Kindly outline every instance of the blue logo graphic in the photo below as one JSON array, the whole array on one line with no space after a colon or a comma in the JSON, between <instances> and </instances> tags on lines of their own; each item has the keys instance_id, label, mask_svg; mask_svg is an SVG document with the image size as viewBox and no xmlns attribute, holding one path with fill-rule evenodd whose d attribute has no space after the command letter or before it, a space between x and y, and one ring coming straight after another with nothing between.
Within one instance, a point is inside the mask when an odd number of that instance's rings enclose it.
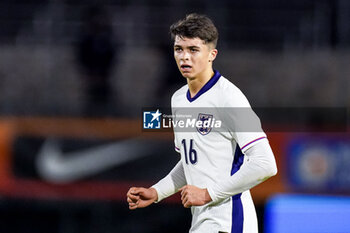
<instances>
[{"instance_id":1,"label":"blue logo graphic","mask_svg":"<svg viewBox=\"0 0 350 233\"><path fill-rule=\"evenodd\" d=\"M199 113L197 121L202 121L202 127L197 127L197 131L202 135L206 135L210 133L212 129L212 127L213 115L207 114Z\"/></svg>"},{"instance_id":2,"label":"blue logo graphic","mask_svg":"<svg viewBox=\"0 0 350 233\"><path fill-rule=\"evenodd\" d=\"M161 127L161 117L162 113L159 112L159 109L156 110L158 111L144 111L143 114L143 129L160 129Z\"/></svg>"}]
</instances>

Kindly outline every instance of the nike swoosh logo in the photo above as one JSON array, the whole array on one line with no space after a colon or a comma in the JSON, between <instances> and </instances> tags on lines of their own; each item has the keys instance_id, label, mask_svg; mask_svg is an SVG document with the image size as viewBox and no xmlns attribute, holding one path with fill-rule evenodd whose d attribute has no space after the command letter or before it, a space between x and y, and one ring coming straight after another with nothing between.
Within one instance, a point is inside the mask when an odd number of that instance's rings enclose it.
<instances>
[{"instance_id":1,"label":"nike swoosh logo","mask_svg":"<svg viewBox=\"0 0 350 233\"><path fill-rule=\"evenodd\" d=\"M150 154L154 150L159 149L163 143L137 138L104 145L69 153L63 155L57 140L51 139L46 140L39 151L36 161L36 165L39 175L45 180L54 183L66 183L73 182L78 180L98 173L108 169L140 158Z\"/></svg>"}]
</instances>

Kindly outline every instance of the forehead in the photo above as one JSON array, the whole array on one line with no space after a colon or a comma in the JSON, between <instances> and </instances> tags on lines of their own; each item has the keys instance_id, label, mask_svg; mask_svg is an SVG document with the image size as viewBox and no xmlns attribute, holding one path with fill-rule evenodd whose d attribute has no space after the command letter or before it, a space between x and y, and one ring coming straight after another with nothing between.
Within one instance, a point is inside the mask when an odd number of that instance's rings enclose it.
<instances>
[{"instance_id":1,"label":"forehead","mask_svg":"<svg viewBox=\"0 0 350 233\"><path fill-rule=\"evenodd\" d=\"M174 42L174 46L183 46L187 47L194 46L201 47L205 45L205 42L201 39L197 37L193 38L184 37L176 36Z\"/></svg>"}]
</instances>

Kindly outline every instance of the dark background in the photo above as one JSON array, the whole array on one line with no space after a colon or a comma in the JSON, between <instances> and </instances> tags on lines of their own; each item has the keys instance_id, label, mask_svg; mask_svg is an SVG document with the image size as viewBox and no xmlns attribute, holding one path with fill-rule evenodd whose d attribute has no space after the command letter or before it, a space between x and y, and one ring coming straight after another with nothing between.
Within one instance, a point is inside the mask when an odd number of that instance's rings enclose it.
<instances>
[{"instance_id":1,"label":"dark background","mask_svg":"<svg viewBox=\"0 0 350 233\"><path fill-rule=\"evenodd\" d=\"M170 232L186 232L190 225L191 217L189 209L183 209L177 197L141 210L129 211L125 199L126 189L133 185L151 185L168 173L178 159L173 147L171 134L151 136L141 130L142 108L169 107L172 93L186 83L180 75L173 58L172 43L168 31L173 22L192 12L208 14L219 29L218 55L213 67L240 88L247 97L253 107L284 109L288 111L319 108L323 111L338 109L344 114L350 106L350 50L350 2L346 0L303 0L283 1L271 0L259 1L247 0L243 1L173 0L166 1L156 0L102 0L98 1L68 0L2 0L0 4L0 155L2 166L0 176L0 232L46 232L63 233L142 232L147 233ZM63 152L71 152L141 136L157 141L161 139L162 150L144 150L145 157L103 171L80 180L59 184L45 179L36 172L35 159L43 143L53 138L59 141ZM304 192L349 195L348 183L342 181L345 186L311 186L312 190L290 184L287 171L297 170L285 163L288 154L283 146L289 142L289 124L265 111L273 132L283 132L282 136L273 136L271 142L279 164L279 177L267 188L257 189L255 193L260 232L263 232L265 203L276 192ZM327 119L338 120L325 113L323 119L316 119L316 130L305 141L318 136L320 127L325 125L326 133L322 134L322 141L332 136L332 142L349 145L348 126L342 117L340 128L330 128ZM129 125L129 119L138 123ZM350 154L344 153L344 162ZM341 134L334 137L330 132Z\"/></svg>"}]
</instances>

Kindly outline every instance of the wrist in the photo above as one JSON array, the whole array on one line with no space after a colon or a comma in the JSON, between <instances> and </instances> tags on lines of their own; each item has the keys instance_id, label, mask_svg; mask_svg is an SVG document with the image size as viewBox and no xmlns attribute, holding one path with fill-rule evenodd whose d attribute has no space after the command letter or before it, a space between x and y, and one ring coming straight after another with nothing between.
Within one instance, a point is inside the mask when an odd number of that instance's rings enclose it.
<instances>
[{"instance_id":1,"label":"wrist","mask_svg":"<svg viewBox=\"0 0 350 233\"><path fill-rule=\"evenodd\" d=\"M204 198L205 204L206 204L212 201L211 197L207 189L204 189L205 193L204 191Z\"/></svg>"},{"instance_id":2,"label":"wrist","mask_svg":"<svg viewBox=\"0 0 350 233\"><path fill-rule=\"evenodd\" d=\"M207 190L209 196L211 201L212 202L216 203L218 200L217 201L215 193L211 187L208 187Z\"/></svg>"},{"instance_id":3,"label":"wrist","mask_svg":"<svg viewBox=\"0 0 350 233\"><path fill-rule=\"evenodd\" d=\"M158 194L157 190L153 187L150 187L149 190L150 190L152 194L152 198L153 202L158 202Z\"/></svg>"}]
</instances>

